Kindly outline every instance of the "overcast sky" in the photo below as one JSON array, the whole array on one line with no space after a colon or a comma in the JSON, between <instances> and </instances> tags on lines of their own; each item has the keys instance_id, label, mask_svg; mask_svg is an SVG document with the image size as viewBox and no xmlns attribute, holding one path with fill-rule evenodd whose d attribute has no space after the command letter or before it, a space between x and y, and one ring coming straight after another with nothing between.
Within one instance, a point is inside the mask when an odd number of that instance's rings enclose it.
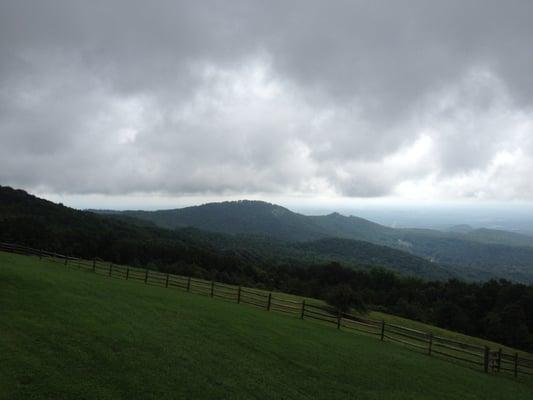
<instances>
[{"instance_id":1,"label":"overcast sky","mask_svg":"<svg viewBox=\"0 0 533 400\"><path fill-rule=\"evenodd\" d=\"M146 207L188 199L265 198L320 200L336 199L453 202L533 202L533 1L413 1L131 1L50 1L1 0L0 5L0 183L68 200L73 205L128 206L133 198Z\"/></svg>"}]
</instances>

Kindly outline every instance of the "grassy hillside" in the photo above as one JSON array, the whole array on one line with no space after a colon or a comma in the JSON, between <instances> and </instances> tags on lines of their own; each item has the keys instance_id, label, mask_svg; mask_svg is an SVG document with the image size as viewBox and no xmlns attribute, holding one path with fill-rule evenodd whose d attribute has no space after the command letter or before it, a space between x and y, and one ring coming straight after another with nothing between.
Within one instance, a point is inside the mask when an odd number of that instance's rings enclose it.
<instances>
[{"instance_id":1,"label":"grassy hillside","mask_svg":"<svg viewBox=\"0 0 533 400\"><path fill-rule=\"evenodd\" d=\"M492 349L496 349L501 348L504 352L513 353L517 352L525 357L531 358L531 354L496 342L477 337L471 336L420 322L394 315L389 314L377 311L370 311L366 317L377 320L384 320L388 323L395 324L409 328L433 334L434 335L443 337L474 345L488 346Z\"/></svg>"},{"instance_id":2,"label":"grassy hillside","mask_svg":"<svg viewBox=\"0 0 533 400\"><path fill-rule=\"evenodd\" d=\"M391 343L382 343L373 338L351 334L313 323L173 290L147 286L129 281L109 279L31 258L0 253L0 330L2 334L0 342L0 399L82 398L87 399L172 399L176 398L213 399L344 399L348 398L369 399L531 399L533 388L529 383L489 375L409 351Z\"/></svg>"},{"instance_id":3,"label":"grassy hillside","mask_svg":"<svg viewBox=\"0 0 533 400\"><path fill-rule=\"evenodd\" d=\"M359 313L352 311L353 315L357 315L363 318L378 321L384 321L388 324L394 324L423 332L469 344L481 346L487 346L495 350L500 348L505 352L513 354L516 352L522 356L527 358L531 358L531 353L482 338L468 335L458 332L449 330L425 323L380 311L370 310L365 313ZM316 305L323 307L328 305L324 301L319 299L299 296L280 292L272 292L276 298L287 299L287 300L300 302L305 299L306 304ZM269 292L257 289L254 290L268 295Z\"/></svg>"}]
</instances>

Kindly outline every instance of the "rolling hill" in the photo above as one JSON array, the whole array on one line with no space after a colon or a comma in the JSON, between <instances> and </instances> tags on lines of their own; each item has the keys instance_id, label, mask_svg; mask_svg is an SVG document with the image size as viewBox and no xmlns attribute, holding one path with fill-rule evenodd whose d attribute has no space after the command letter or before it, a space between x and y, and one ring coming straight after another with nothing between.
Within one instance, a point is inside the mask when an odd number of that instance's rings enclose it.
<instances>
[{"instance_id":1,"label":"rolling hill","mask_svg":"<svg viewBox=\"0 0 533 400\"><path fill-rule=\"evenodd\" d=\"M31 258L0 253L0 301L2 305L0 352L3 356L0 366L0 399L82 398L87 399L172 399L177 398L216 399L401 399L423 398L441 400L464 398L491 400L510 398L518 400L532 398L533 388L529 382L494 376L409 350L395 344L282 315L173 290L167 290L128 281L109 279Z\"/></svg>"},{"instance_id":2,"label":"rolling hill","mask_svg":"<svg viewBox=\"0 0 533 400\"><path fill-rule=\"evenodd\" d=\"M464 233L452 233L423 229L393 229L356 217L346 217L339 214L309 217L295 213L282 207L263 202L249 201L219 203L183 209L154 212L108 212L101 214L73 209L38 198L23 191L0 186L0 240L24 244L84 257L96 256L122 263L159 266L178 263L195 264L208 269L221 265L234 271L259 267L265 269L281 264L314 264L335 261L352 268L383 267L401 274L429 279L445 279L455 276L471 280L483 280L493 278L505 278L524 283L533 282L533 247L483 243L478 240L464 240ZM167 229L176 225L177 229Z\"/></svg>"},{"instance_id":3,"label":"rolling hill","mask_svg":"<svg viewBox=\"0 0 533 400\"><path fill-rule=\"evenodd\" d=\"M446 279L453 275L440 266L408 253L366 242L329 239L325 242L308 242L305 246L300 242L290 242L266 236L248 234L232 235L187 228L171 230L158 227L153 223L128 214L96 214L92 212L76 210L35 197L21 190L16 190L6 187L0 187L0 241L18 243L86 258L99 257L116 262L157 268L180 264L193 264L207 270L226 270L233 274L253 274L253 269L268 269L280 264L313 264L340 261L352 268L384 267L401 274L430 279ZM295 232L299 229L308 228L309 238L322 237L313 233L314 225L301 216L295 215L284 232ZM257 226L268 227L274 232L276 225L273 218L269 223L256 222ZM220 226L231 225L231 219L221 219ZM253 216L251 212L240 220L247 221ZM212 212L207 220L213 220L216 213ZM255 205L249 204L251 210L255 209Z\"/></svg>"},{"instance_id":4,"label":"rolling hill","mask_svg":"<svg viewBox=\"0 0 533 400\"><path fill-rule=\"evenodd\" d=\"M501 244L513 246L526 246L533 247L533 237L526 235L507 231L483 228L479 228L477 229L471 229L465 232L463 232L466 239L483 243L497 244Z\"/></svg>"},{"instance_id":5,"label":"rolling hill","mask_svg":"<svg viewBox=\"0 0 533 400\"><path fill-rule=\"evenodd\" d=\"M464 229L445 231L426 229L397 229L384 226L361 218L334 213L322 216L307 216L293 212L278 205L257 201L239 201L235 202L212 203L204 205L171 210L150 211L133 211L115 212L116 216L139 219L169 229L192 227L225 234L260 235L291 242L304 242L335 238L363 241L404 251L430 261L435 264L446 265L451 273L471 279L486 279L490 277L500 277L523 282L533 282L533 238L525 235L502 231L486 229ZM339 242L337 248L344 247L347 251L343 257L351 253L344 242ZM311 244L300 247L312 248Z\"/></svg>"},{"instance_id":6,"label":"rolling hill","mask_svg":"<svg viewBox=\"0 0 533 400\"><path fill-rule=\"evenodd\" d=\"M319 239L327 236L321 227L305 216L291 211L283 207L260 201L250 201L245 200L233 202L211 203L203 205L171 210L149 211L124 211L119 214L142 220L148 221L158 226L168 229L174 229L188 227L193 227L214 232L233 234L257 234L269 236L288 241L302 241Z\"/></svg>"}]
</instances>

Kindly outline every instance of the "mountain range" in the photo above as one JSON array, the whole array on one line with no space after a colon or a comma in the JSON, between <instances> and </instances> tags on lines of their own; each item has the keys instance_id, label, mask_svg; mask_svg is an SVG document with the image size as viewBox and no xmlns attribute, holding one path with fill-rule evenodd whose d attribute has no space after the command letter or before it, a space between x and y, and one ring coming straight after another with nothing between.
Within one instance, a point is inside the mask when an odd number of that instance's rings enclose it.
<instances>
[{"instance_id":1,"label":"mountain range","mask_svg":"<svg viewBox=\"0 0 533 400\"><path fill-rule=\"evenodd\" d=\"M121 263L163 266L173 264L196 265L206 270L216 265L228 270L242 268L263 269L274 268L279 265L296 265L305 266L336 262L355 269L381 267L401 274L430 280L457 277L470 280L485 280L493 278L504 278L519 282L533 282L533 238L515 233L462 226L446 231L423 229L395 229L353 216L344 216L337 213L320 216L308 216L296 213L278 205L257 201L222 202L171 210L151 211L83 211L74 209L39 198L20 190L0 186L0 241L10 241L83 257L99 257Z\"/></svg>"},{"instance_id":2,"label":"mountain range","mask_svg":"<svg viewBox=\"0 0 533 400\"><path fill-rule=\"evenodd\" d=\"M77 210L36 197L23 191L0 186L0 241L17 243L79 257L90 258L97 257L118 263L161 269L187 270L193 268L200 274L209 275L206 271L225 271L239 277L254 275L281 266L305 266L341 262L350 268L361 269L381 267L400 274L428 279L445 279L452 276L447 270L420 257L395 249L366 242L336 238L320 238L313 241L287 241L265 235L253 234L227 234L203 230L188 226L173 230L159 227L152 222L121 213L107 212L99 213Z\"/></svg>"},{"instance_id":3,"label":"mountain range","mask_svg":"<svg viewBox=\"0 0 533 400\"><path fill-rule=\"evenodd\" d=\"M401 229L388 227L354 216L346 216L336 213L319 216L307 216L293 212L281 206L260 201L243 201L214 203L178 209L153 211L123 211L119 212L107 211L110 215L142 221L167 229L180 229L191 227L207 231L233 235L258 235L292 243L300 243L297 247L322 248L321 254L333 255L344 260L354 253L348 244L337 239L361 241L391 248L419 257L435 265L444 266L452 274L474 279L478 278L499 277L528 282L533 280L533 237L516 233L491 229L473 229L467 226L458 227L445 231L426 229ZM302 242L319 241L320 245L311 246ZM335 250L323 243L335 244Z\"/></svg>"}]
</instances>

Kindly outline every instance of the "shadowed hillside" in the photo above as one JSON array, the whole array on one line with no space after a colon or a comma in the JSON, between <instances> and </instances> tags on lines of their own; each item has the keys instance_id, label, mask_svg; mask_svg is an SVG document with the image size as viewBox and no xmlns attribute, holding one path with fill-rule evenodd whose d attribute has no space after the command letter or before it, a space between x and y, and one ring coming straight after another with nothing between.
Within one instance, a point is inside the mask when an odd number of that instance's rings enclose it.
<instances>
[{"instance_id":1,"label":"shadowed hillside","mask_svg":"<svg viewBox=\"0 0 533 400\"><path fill-rule=\"evenodd\" d=\"M73 209L32 196L23 191L0 186L0 219L2 226L0 241L18 243L87 258L98 257L122 263L159 268L178 264L199 267L205 270L226 271L243 279L257 275L253 270L268 270L280 264L312 265L334 261L340 261L353 268L385 267L399 273L431 279L444 279L452 276L442 268L416 256L366 242L344 241L331 252L335 240L329 239L330 249L310 243L304 246L297 242L288 242L259 235L244 235L236 236L185 228L177 230L164 229L128 214L117 217ZM305 222L305 217L294 214L292 231L296 232L296 226L303 221L302 226L312 228L314 224ZM234 214L229 212L219 226L230 226ZM274 216L268 224L257 224L275 229L277 220ZM245 202L244 209L255 210L258 204ZM242 216L242 220L248 220L253 217L251 212ZM272 208L265 203L261 203L263 211ZM280 206L277 210L279 217L284 213ZM231 209L242 204L233 203ZM193 213L203 209L199 207Z\"/></svg>"},{"instance_id":2,"label":"shadowed hillside","mask_svg":"<svg viewBox=\"0 0 533 400\"><path fill-rule=\"evenodd\" d=\"M401 250L426 259L438 264L447 265L451 273L473 279L486 279L490 277L501 277L523 282L533 282L533 238L510 232L486 229L441 231L428 229L396 229L377 224L361 218L334 213L323 216L305 216L273 204L257 201L240 201L234 202L213 203L180 209L153 211L132 211L116 212L117 216L125 216L143 220L170 229L193 227L209 231L230 234L262 235L281 240L295 242L303 242L327 238L338 238L364 241Z\"/></svg>"}]
</instances>

